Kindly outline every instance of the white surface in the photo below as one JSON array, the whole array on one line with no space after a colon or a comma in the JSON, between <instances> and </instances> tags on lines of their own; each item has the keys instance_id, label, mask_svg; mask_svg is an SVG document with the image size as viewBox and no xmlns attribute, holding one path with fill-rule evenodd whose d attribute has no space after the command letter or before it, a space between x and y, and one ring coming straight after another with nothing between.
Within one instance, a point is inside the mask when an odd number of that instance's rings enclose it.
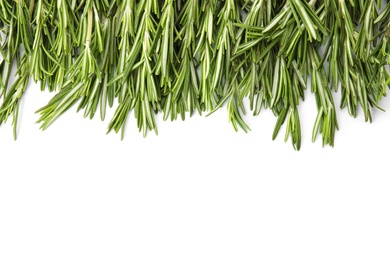
<instances>
[{"instance_id":1,"label":"white surface","mask_svg":"<svg viewBox=\"0 0 390 260\"><path fill-rule=\"evenodd\" d=\"M24 98L18 142L13 142L10 125L0 126L0 260L38 259L43 260L129 259L134 260L167 259L171 260L262 259L337 260L390 259L390 188L389 153L390 113L374 111L374 124L364 123L363 116L353 119L344 111L338 113L340 129L336 136L336 148L322 147L321 140L311 144L311 133L316 114L314 100L307 91L308 100L301 105L301 117L303 132L302 150L295 153L290 143L283 143L283 134L273 143L271 136L276 118L268 111L255 118L246 118L253 130L249 134L235 133L227 121L225 109L207 118L196 117L184 122L163 122L159 119L159 136L150 135L145 139L137 132L134 119L130 121L125 141L121 142L116 134L105 135L107 122L102 123L97 118L91 121L84 119L72 109L44 133L34 123L39 117L32 113L48 101L52 95L39 92L38 87L30 86ZM390 110L390 100L384 99L381 105Z\"/></svg>"}]
</instances>

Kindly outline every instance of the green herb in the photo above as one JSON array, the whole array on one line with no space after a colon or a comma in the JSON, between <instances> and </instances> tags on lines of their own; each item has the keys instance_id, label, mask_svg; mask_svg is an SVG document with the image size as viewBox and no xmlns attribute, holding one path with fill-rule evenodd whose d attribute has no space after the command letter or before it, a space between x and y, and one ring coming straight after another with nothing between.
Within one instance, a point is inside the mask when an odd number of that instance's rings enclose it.
<instances>
[{"instance_id":1,"label":"green herb","mask_svg":"<svg viewBox=\"0 0 390 260\"><path fill-rule=\"evenodd\" d=\"M354 0L243 0L239 1L197 0L127 0L123 1L89 0L78 1L70 0L47 1L1 0L0 8L0 124L5 123L11 115L16 139L19 106L30 79L41 84L41 90L57 92L52 100L38 111L41 128L45 130L65 112L77 104L77 111L83 111L84 116L92 119L97 113L105 121L107 109L116 106L114 115L108 126L108 131L121 132L124 137L126 123L130 116L135 117L140 132L146 136L149 131L157 133L156 116L162 113L164 120L176 120L196 113L210 115L226 105L229 119L235 130L250 130L244 119L248 109L257 117L263 109L270 109L277 118L272 138L276 138L285 124L285 140L291 139L294 149L301 148L300 104L304 99L309 81L317 106L317 117L314 123L312 139L322 134L323 145L333 145L338 126L334 95L341 95L340 108L346 108L354 118L362 111L365 120L372 122L372 108L380 108L379 103L390 85L390 2L383 0L370 1ZM246 98L250 104L246 108Z\"/></svg>"}]
</instances>

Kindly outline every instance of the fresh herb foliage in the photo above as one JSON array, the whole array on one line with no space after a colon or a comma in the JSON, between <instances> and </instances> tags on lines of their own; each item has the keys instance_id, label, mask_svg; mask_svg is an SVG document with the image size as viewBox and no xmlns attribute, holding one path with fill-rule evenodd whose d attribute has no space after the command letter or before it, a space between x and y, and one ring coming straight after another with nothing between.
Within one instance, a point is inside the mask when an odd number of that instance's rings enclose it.
<instances>
[{"instance_id":1,"label":"fresh herb foliage","mask_svg":"<svg viewBox=\"0 0 390 260\"><path fill-rule=\"evenodd\" d=\"M240 0L186 0L112 0L57 0L0 0L0 124L5 123L12 114L15 139L16 137L19 106L30 79L41 83L41 90L57 92L51 101L38 111L41 128L46 129L66 111L78 103L78 111L82 110L85 117L93 118L97 112L104 121L107 108L117 104L115 113L108 126L108 131L122 132L123 137L127 119L131 114L136 118L139 130L145 135L150 131L157 131L155 116L160 112L166 120L175 120L196 113L209 115L226 105L229 119L235 129L250 130L244 119L246 112L244 99L249 99L249 108L256 116L264 109L269 109L277 116L273 139L277 137L282 125L286 125L285 140L291 139L294 148L299 150L301 146L301 134L299 104L304 100L308 81L315 97L318 112L313 129L313 142L320 133L324 144L333 146L338 123L333 95L339 90L341 97L341 108L346 108L354 118L361 109L366 121L372 121L372 108L380 108L378 104L390 85L389 65L390 61L390 2L383 0L370 1L356 0ZM11 82L13 67L16 63L15 80Z\"/></svg>"}]
</instances>

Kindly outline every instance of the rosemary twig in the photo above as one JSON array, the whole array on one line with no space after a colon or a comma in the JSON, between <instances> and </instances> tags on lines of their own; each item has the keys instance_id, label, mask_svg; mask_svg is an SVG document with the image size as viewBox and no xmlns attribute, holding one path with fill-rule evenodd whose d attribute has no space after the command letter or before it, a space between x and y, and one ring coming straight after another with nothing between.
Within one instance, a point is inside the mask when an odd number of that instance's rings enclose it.
<instances>
[{"instance_id":1,"label":"rosemary twig","mask_svg":"<svg viewBox=\"0 0 390 260\"><path fill-rule=\"evenodd\" d=\"M174 56L177 62L170 62L171 65L177 65L177 69L173 68L175 75L171 82L170 91L166 92L166 98L164 104L164 109L165 119L167 119L170 114L171 119L175 120L179 114L184 121L186 111L192 113L197 109L200 113L201 111L198 99L199 95L198 79L196 73L196 61L194 58L194 51L196 39L196 28L199 22L198 20L199 12L198 1L187 1L182 8L178 9L179 10L177 30L178 32L175 41L178 51L176 55L172 54L170 55L173 60ZM166 36L162 39L169 39L172 48L176 48L173 45L173 28L171 31L170 38ZM174 2L167 1L165 5L169 2L172 6ZM174 15L170 14L172 20Z\"/></svg>"},{"instance_id":2,"label":"rosemary twig","mask_svg":"<svg viewBox=\"0 0 390 260\"><path fill-rule=\"evenodd\" d=\"M134 109L135 115L137 119L139 129L145 136L148 130L154 130L157 134L157 129L154 114L156 110L160 110L160 102L161 90L156 83L155 74L155 46L154 42L157 29L157 24L154 16L159 15L159 3L155 0L143 0L138 4L135 16L139 18L134 28L137 28L133 45L125 58L121 59L117 77L112 82L114 83L119 82L123 84L120 89L119 96L119 105L113 118L109 125L109 131L114 130L117 132L122 128L122 138L124 132L126 120L130 110ZM132 14L134 6L133 1L130 0L128 10L132 10L125 14L129 15L128 20L132 19ZM131 33L131 24L122 32L126 34ZM120 37L126 41L126 35ZM127 63L125 68L125 62Z\"/></svg>"}]
</instances>

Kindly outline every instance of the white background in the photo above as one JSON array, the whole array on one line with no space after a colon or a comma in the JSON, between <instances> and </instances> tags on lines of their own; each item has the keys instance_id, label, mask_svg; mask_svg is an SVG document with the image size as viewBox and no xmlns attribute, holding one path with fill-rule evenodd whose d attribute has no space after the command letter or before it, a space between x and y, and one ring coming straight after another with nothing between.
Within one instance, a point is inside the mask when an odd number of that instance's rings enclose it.
<instances>
[{"instance_id":1,"label":"white background","mask_svg":"<svg viewBox=\"0 0 390 260\"><path fill-rule=\"evenodd\" d=\"M46 260L129 259L133 260L242 259L356 260L365 259L390 260L390 173L389 169L390 131L390 113L374 112L374 124L365 123L362 115L353 120L345 110L338 113L340 129L336 136L336 148L322 147L321 139L311 144L311 133L316 114L314 99L307 90L307 99L300 107L303 132L302 150L295 152L290 143L283 143L283 134L275 141L271 141L271 134L276 120L271 112L265 111L258 117L247 116L252 133L234 132L227 120L225 108L207 118L196 116L184 122L164 122L158 118L159 136L151 134L145 139L138 133L132 115L124 142L115 134L105 135L107 122L84 119L72 109L63 116L47 131L41 132L35 122L39 117L32 112L45 105L52 95L40 92L38 86L30 85L24 97L21 113L18 141L13 142L10 124L0 127L0 260ZM390 99L383 99L381 105L390 111Z\"/></svg>"}]
</instances>

